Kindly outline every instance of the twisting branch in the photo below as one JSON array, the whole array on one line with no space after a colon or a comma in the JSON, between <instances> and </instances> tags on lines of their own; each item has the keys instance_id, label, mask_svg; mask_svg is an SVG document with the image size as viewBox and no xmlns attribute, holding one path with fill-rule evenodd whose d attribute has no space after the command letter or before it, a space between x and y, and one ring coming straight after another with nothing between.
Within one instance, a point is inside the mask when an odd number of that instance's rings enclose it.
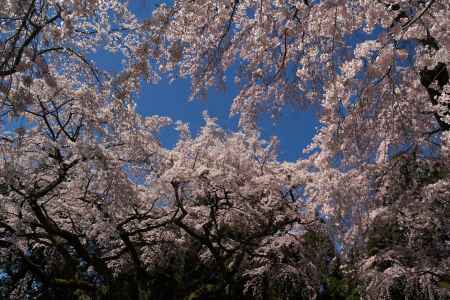
<instances>
[{"instance_id":1,"label":"twisting branch","mask_svg":"<svg viewBox=\"0 0 450 300\"><path fill-rule=\"evenodd\" d=\"M279 76L285 67L287 54L288 50L287 35L288 37L288 30L287 27L284 31L284 49L282 59L277 71L275 75L273 80L276 80Z\"/></svg>"},{"instance_id":2,"label":"twisting branch","mask_svg":"<svg viewBox=\"0 0 450 300\"><path fill-rule=\"evenodd\" d=\"M408 21L408 22L403 25L402 24L402 29L405 30L407 29L416 22L428 11L435 1L436 0L430 0L426 7L417 15L412 19Z\"/></svg>"},{"instance_id":3,"label":"twisting branch","mask_svg":"<svg viewBox=\"0 0 450 300\"><path fill-rule=\"evenodd\" d=\"M14 74L17 70L16 69L20 63L22 59L23 54L25 50L44 28L48 25L54 22L61 17L59 9L57 14L51 18L46 22L42 25L35 24L28 20L29 16L31 12L34 8L34 1L33 1L28 12L25 16L22 25L24 26L19 29L18 36L23 27L26 26L26 22L29 21L35 29L31 33L25 40L19 49L12 65L9 69L0 72L0 77L2 77ZM4 64L7 62L8 58L5 59ZM13 48L12 50L14 50L14 46Z\"/></svg>"},{"instance_id":4,"label":"twisting branch","mask_svg":"<svg viewBox=\"0 0 450 300\"><path fill-rule=\"evenodd\" d=\"M238 0L234 0L234 1L231 13L230 14L229 19L227 23L227 25L219 40L218 46L216 47L220 50L222 48L222 44L224 41L229 32L230 32L234 17L236 13L238 5L239 5L240 1Z\"/></svg>"}]
</instances>

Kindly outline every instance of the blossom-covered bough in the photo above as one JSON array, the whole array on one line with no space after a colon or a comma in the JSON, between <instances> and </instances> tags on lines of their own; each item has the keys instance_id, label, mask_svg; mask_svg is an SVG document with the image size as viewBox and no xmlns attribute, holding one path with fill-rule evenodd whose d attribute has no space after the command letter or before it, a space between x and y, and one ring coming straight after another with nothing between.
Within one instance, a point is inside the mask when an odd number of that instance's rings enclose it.
<instances>
[{"instance_id":1,"label":"blossom-covered bough","mask_svg":"<svg viewBox=\"0 0 450 300\"><path fill-rule=\"evenodd\" d=\"M176 1L172 7L164 6L155 12L155 18L165 20L154 25L157 45L165 49L158 58L165 68L175 74L191 77L193 96L201 95L211 87L224 85L227 76L233 76L240 92L233 101L231 113L239 113L243 130L255 128L259 111L279 112L284 105L293 103L302 106L309 104L319 107L321 126L308 150L312 153L305 162L310 178L304 186L307 197L322 208L324 213L337 223L344 247L342 255L347 256L359 274L361 297L371 299L390 297L431 298L448 297L449 269L449 147L450 130L449 73L448 69L450 45L448 26L449 8L448 1L203 1L198 2Z\"/></svg>"},{"instance_id":2,"label":"blossom-covered bough","mask_svg":"<svg viewBox=\"0 0 450 300\"><path fill-rule=\"evenodd\" d=\"M138 217L149 219L153 200L144 201L145 193L130 181L130 173L147 174L162 154L155 134L160 127L168 123L168 119L156 117L141 118L134 111L132 94L137 88L138 77L142 75L137 69L137 62L129 58L123 72L116 77L100 73L88 58L99 46L113 50L121 50L124 57L135 57L131 51L138 51L137 43L142 39L132 16L123 4L113 1L33 1L6 1L1 8L1 128L1 192L2 264L7 268L3 272L6 282L4 296L13 298L34 297L48 298L71 297L78 289L95 295L101 287L108 287L115 276L111 266L125 252L133 258L133 249L129 241L134 232L127 232L125 226ZM159 222L154 225L143 222L142 228L162 226Z\"/></svg>"},{"instance_id":3,"label":"blossom-covered bough","mask_svg":"<svg viewBox=\"0 0 450 300\"><path fill-rule=\"evenodd\" d=\"M129 10L126 0L5 0L0 10L0 297L15 299L330 299L448 299L450 295L450 169L449 2L444 0L380 1L309 0L301 1L236 0L226 1L176 1L158 6L148 19L139 19ZM180 138L174 149L164 149L157 138L160 128L171 125L169 117L141 116L135 110L135 101L143 82L155 83L160 76L190 78L193 97L207 96L209 88L224 88L232 75L239 92L232 104L231 113L240 115L239 132L224 132L208 114L198 136L191 137L187 123L176 123ZM261 141L257 121L261 113L269 112L276 117L284 106L314 107L322 124L307 150L307 158L290 163L277 161L277 140ZM121 59L117 75L98 69L95 59L97 52L109 51Z\"/></svg>"}]
</instances>

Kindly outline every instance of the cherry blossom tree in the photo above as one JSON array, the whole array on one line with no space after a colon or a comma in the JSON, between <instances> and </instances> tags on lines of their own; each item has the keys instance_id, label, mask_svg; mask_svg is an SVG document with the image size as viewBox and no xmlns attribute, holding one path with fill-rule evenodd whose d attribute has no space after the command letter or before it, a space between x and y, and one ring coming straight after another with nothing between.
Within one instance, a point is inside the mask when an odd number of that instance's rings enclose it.
<instances>
[{"instance_id":1,"label":"cherry blossom tree","mask_svg":"<svg viewBox=\"0 0 450 300\"><path fill-rule=\"evenodd\" d=\"M150 219L153 202L144 200L146 193L130 180L132 173L142 177L151 172L163 153L155 136L160 127L168 124L168 119L155 116L144 118L135 114L133 95L139 84L139 78L148 74L147 69L137 62L135 52L143 51L139 26L124 4L116 1L5 1L1 11L1 126L1 227L2 263L10 266L6 277L12 289L5 292L8 297L21 299L26 296L34 298L72 297L77 290L94 294L106 294L115 275L112 266L123 255L137 258L129 238L137 233L126 232L125 226L136 219ZM112 51L120 51L124 58L123 72L115 76L100 72L89 58L99 47ZM136 260L136 274L140 274L142 266ZM141 231L153 226L144 222Z\"/></svg>"},{"instance_id":2,"label":"cherry blossom tree","mask_svg":"<svg viewBox=\"0 0 450 300\"><path fill-rule=\"evenodd\" d=\"M306 253L293 261L285 252L289 244L302 249L302 232L316 232L314 215L295 193L297 185L290 180L294 171L276 161L276 140L266 145L258 139L258 132L228 134L219 129L211 118L205 116L206 124L198 138L189 137L184 125L179 125L182 138L173 150L163 149L157 138L158 129L171 123L169 118L155 116L141 117L135 111L135 96L143 79L151 81L157 78L147 61L153 54L146 40L151 38L149 23L140 24L123 3L116 1L32 1L7 1L1 15L1 171L0 176L1 198L0 214L3 296L10 299L96 298L164 299L178 296L158 286L173 267L181 266L183 262L201 264L215 286L207 292L220 294L259 297L263 288L258 280L276 280L280 293L293 292L281 287L287 282L293 286L300 285L312 296L319 289L319 268L324 264L317 258L308 268L316 277L295 266L311 261ZM112 52L121 51L123 71L115 76L99 70L90 58L99 48ZM198 283L184 292L203 293ZM290 268L279 273L284 264Z\"/></svg>"},{"instance_id":3,"label":"cherry blossom tree","mask_svg":"<svg viewBox=\"0 0 450 300\"><path fill-rule=\"evenodd\" d=\"M159 6L148 19L139 20L122 0L5 0L0 11L0 296L9 299L412 299L448 299L450 295L450 168L449 3L443 0L381 1L308 0L298 1L237 0L227 1L179 1ZM161 76L191 79L193 98L206 97L211 88L225 89L231 75L239 92L233 100L230 113L241 117L238 132L226 132L205 112L204 125L197 136L191 136L188 123L172 123L168 117L139 115L134 108L142 83L156 83ZM291 163L277 160L277 139L261 140L257 118L267 111L276 118L286 105L316 109L321 125L306 151L307 157ZM95 52L113 52L121 61L117 75L101 70L95 63ZM157 139L160 128L175 125L180 136L175 148L165 149Z\"/></svg>"},{"instance_id":4,"label":"cherry blossom tree","mask_svg":"<svg viewBox=\"0 0 450 300\"><path fill-rule=\"evenodd\" d=\"M449 4L445 1L267 1L195 2L175 1L171 7L163 6L154 13L155 48L159 51L156 59L164 70L175 76L188 77L192 80L192 97L204 96L211 87L223 88L229 76L233 76L240 93L233 99L231 114L239 114L243 131L257 127L258 114L268 111L275 115L288 103L304 107L310 105L318 107L321 126L307 151L311 155L303 163L310 179L302 182L307 198L318 205L336 226L334 230L344 245L343 254L351 261L361 280L361 293L364 298L397 297L427 298L448 297L449 252L448 191L449 95L449 55L448 20ZM380 235L385 246L376 253L370 251L374 239L373 234ZM389 264L374 270L374 261L391 260ZM389 229L399 232L390 240ZM428 234L433 236L427 243L424 239Z\"/></svg>"}]
</instances>

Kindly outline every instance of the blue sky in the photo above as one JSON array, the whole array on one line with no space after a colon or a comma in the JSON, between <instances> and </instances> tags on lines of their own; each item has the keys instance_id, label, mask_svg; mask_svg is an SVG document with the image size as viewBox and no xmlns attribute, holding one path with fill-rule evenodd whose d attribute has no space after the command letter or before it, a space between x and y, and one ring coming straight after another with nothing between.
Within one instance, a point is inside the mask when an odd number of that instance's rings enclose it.
<instances>
[{"instance_id":1,"label":"blue sky","mask_svg":"<svg viewBox=\"0 0 450 300\"><path fill-rule=\"evenodd\" d=\"M235 87L231 87L225 92L211 90L207 100L200 100L188 101L190 94L190 82L187 80L177 80L169 84L166 80L162 80L158 85L148 85L144 86L142 93L138 99L137 107L138 111L144 115L158 114L171 117L174 121L179 120L189 123L194 134L203 125L202 112L206 110L210 116L217 118L220 125L225 129L231 131L237 129L238 117L229 118L229 109L233 98L237 91ZM262 133L263 138L268 139L274 135L278 136L280 143L280 148L279 159L292 161L298 158L304 147L309 144L314 133L314 129L317 125L317 119L312 111L303 112L290 108L286 108L282 113L278 120L273 120L268 116L263 116L259 123ZM163 144L169 147L173 146L176 140L176 136L174 130L166 129L161 132L161 140Z\"/></svg>"}]
</instances>

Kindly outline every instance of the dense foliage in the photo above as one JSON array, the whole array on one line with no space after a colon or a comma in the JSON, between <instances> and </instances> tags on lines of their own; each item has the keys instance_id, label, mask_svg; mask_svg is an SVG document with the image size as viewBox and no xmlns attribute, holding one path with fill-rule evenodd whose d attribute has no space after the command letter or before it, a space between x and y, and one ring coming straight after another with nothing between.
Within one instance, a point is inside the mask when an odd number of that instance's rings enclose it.
<instances>
[{"instance_id":1,"label":"dense foliage","mask_svg":"<svg viewBox=\"0 0 450 300\"><path fill-rule=\"evenodd\" d=\"M0 299L427 299L450 299L450 114L449 55L450 2L443 0L225 0L178 0L158 6L148 18L137 17L123 0L2 0L0 14ZM238 132L226 132L205 112L204 127L193 137L187 124L158 116L142 116L134 109L142 84L156 84L160 78L190 78L193 98L207 97L210 88L224 88L232 75L238 92L229 113L239 115L240 125ZM284 107L314 108L321 125L302 159L290 163L277 160L277 139L262 141L258 126L259 115L269 112L276 118ZM98 51L120 56L120 72L112 74L98 68L94 60ZM180 137L174 149L163 148L158 138L160 128L175 125Z\"/></svg>"}]
</instances>

